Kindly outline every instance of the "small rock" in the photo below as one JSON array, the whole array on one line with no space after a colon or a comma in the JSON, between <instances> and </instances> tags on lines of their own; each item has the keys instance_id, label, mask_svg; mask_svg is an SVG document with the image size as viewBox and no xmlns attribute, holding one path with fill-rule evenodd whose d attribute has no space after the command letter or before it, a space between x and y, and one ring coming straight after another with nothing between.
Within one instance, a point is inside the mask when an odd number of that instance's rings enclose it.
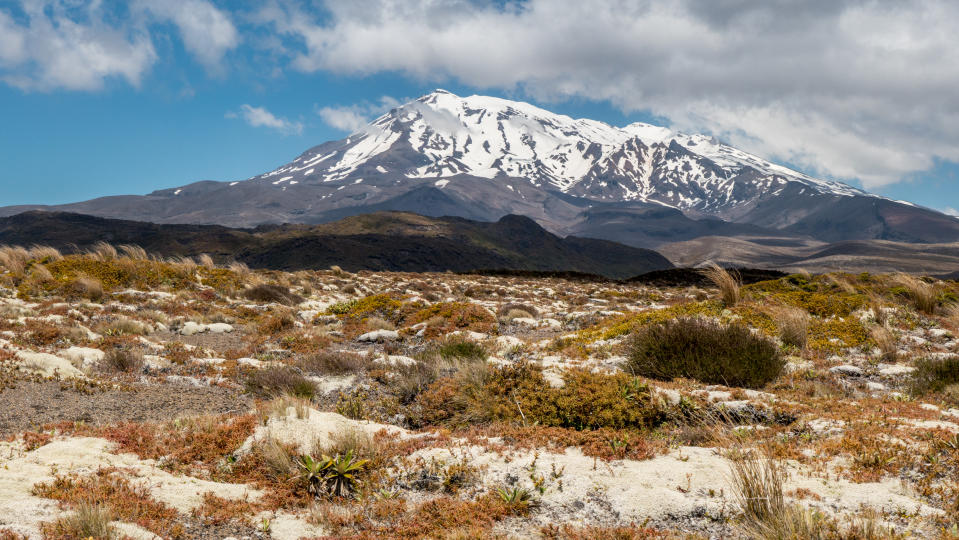
<instances>
[{"instance_id":1,"label":"small rock","mask_svg":"<svg viewBox=\"0 0 959 540\"><path fill-rule=\"evenodd\" d=\"M835 373L846 376L854 377L858 377L864 374L863 370L859 367L847 364L831 367L829 372Z\"/></svg>"},{"instance_id":2,"label":"small rock","mask_svg":"<svg viewBox=\"0 0 959 540\"><path fill-rule=\"evenodd\" d=\"M202 325L192 321L187 321L179 330L179 334L186 336L191 336L200 333L205 332L207 329L205 325Z\"/></svg>"},{"instance_id":3,"label":"small rock","mask_svg":"<svg viewBox=\"0 0 959 540\"><path fill-rule=\"evenodd\" d=\"M391 366L395 366L399 365L406 366L416 365L417 361L410 357L399 355L389 355L387 356L374 359L375 363L383 364Z\"/></svg>"},{"instance_id":4,"label":"small rock","mask_svg":"<svg viewBox=\"0 0 959 540\"><path fill-rule=\"evenodd\" d=\"M98 349L83 347L79 347L73 346L59 353L60 356L70 361L73 365L82 368L90 367L102 360L105 355L104 352Z\"/></svg>"},{"instance_id":5,"label":"small rock","mask_svg":"<svg viewBox=\"0 0 959 540\"><path fill-rule=\"evenodd\" d=\"M654 392L661 397L667 404L675 406L680 404L682 399L681 393L679 391L672 389L666 389L654 387Z\"/></svg>"},{"instance_id":6,"label":"small rock","mask_svg":"<svg viewBox=\"0 0 959 540\"><path fill-rule=\"evenodd\" d=\"M216 334L227 333L232 333L234 329L233 326L227 323L214 323L205 326L208 332Z\"/></svg>"},{"instance_id":7,"label":"small rock","mask_svg":"<svg viewBox=\"0 0 959 540\"><path fill-rule=\"evenodd\" d=\"M397 331L383 329L385 330L378 330L365 333L358 337L356 341L365 342L376 342L391 341L399 339L399 335Z\"/></svg>"},{"instance_id":8,"label":"small rock","mask_svg":"<svg viewBox=\"0 0 959 540\"><path fill-rule=\"evenodd\" d=\"M900 365L885 365L887 366L880 365L879 374L884 377L894 378L910 374L916 369L912 367Z\"/></svg>"}]
</instances>

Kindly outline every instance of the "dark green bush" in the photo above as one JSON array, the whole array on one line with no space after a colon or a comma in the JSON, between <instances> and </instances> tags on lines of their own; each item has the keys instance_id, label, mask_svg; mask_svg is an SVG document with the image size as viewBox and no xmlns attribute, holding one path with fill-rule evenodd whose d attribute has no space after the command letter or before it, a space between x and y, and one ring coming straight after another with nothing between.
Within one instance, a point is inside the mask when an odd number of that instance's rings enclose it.
<instances>
[{"instance_id":1,"label":"dark green bush","mask_svg":"<svg viewBox=\"0 0 959 540\"><path fill-rule=\"evenodd\" d=\"M926 358L918 360L915 364L916 371L912 375L910 390L915 396L944 391L948 386L959 383L959 356L953 356L942 359L930 359Z\"/></svg>"},{"instance_id":2,"label":"dark green bush","mask_svg":"<svg viewBox=\"0 0 959 540\"><path fill-rule=\"evenodd\" d=\"M476 361L485 360L488 355L487 351L479 344L471 341L461 340L449 340L440 345L437 352L444 360L463 360Z\"/></svg>"},{"instance_id":3,"label":"dark green bush","mask_svg":"<svg viewBox=\"0 0 959 540\"><path fill-rule=\"evenodd\" d=\"M680 318L642 328L634 332L627 341L628 360L627 369L638 375L665 380L681 377L689 378L711 384L723 384L728 386L761 387L779 376L785 364L785 360L774 342L753 333L746 327L739 325L726 326L710 320L697 318Z\"/></svg>"}]
</instances>

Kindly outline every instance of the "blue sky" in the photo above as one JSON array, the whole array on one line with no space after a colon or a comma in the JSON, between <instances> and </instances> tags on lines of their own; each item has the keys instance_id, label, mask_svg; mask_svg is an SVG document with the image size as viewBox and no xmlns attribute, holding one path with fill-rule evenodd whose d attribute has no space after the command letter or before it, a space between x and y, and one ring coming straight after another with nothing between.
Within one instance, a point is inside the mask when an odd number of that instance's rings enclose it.
<instances>
[{"instance_id":1,"label":"blue sky","mask_svg":"<svg viewBox=\"0 0 959 540\"><path fill-rule=\"evenodd\" d=\"M79 0L0 0L0 205L69 202L111 194L142 193L204 179L237 180L268 171L314 145L344 136L350 120L372 117L393 101L416 97L440 87L462 95L478 93L528 101L557 112L621 125L638 120L717 135L727 142L818 176L842 180L887 196L945 210L959 207L959 149L958 52L950 37L959 34L959 12L948 2L901 3L869 7L856 2L812 2L801 8L791 4L681 1L625 9L617 2L582 3L561 1L488 2L466 0L270 1L259 4L209 0L102 2Z\"/></svg>"}]
</instances>

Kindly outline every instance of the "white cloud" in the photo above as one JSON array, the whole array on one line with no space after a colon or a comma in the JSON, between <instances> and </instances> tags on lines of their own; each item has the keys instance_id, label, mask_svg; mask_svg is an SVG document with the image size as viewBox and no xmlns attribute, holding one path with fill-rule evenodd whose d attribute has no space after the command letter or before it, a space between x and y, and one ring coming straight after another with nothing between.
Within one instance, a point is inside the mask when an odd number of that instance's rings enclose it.
<instances>
[{"instance_id":1,"label":"white cloud","mask_svg":"<svg viewBox=\"0 0 959 540\"><path fill-rule=\"evenodd\" d=\"M296 69L358 75L397 71L429 82L453 79L475 87L525 92L542 101L575 97L609 101L627 111L646 110L669 119L680 129L712 132L768 157L803 164L829 176L861 179L867 187L878 187L931 167L937 158L959 163L959 46L959 4L949 1L835 0L746 2L738 0L596 0L535 0L503 4L465 0L372 0L360 3L327 0L322 20L290 1L271 4L257 15L284 38ZM341 111L340 124L348 127L356 119Z\"/></svg>"},{"instance_id":2,"label":"white cloud","mask_svg":"<svg viewBox=\"0 0 959 540\"><path fill-rule=\"evenodd\" d=\"M325 123L338 130L352 133L360 130L376 116L380 115L400 105L401 101L388 96L384 96L376 103L364 103L345 106L325 106L317 109L317 113Z\"/></svg>"},{"instance_id":3,"label":"white cloud","mask_svg":"<svg viewBox=\"0 0 959 540\"><path fill-rule=\"evenodd\" d=\"M222 71L221 61L225 53L239 45L240 37L228 14L217 8L208 0L175 0L149 3L143 0L130 4L127 14L111 12L112 6L105 7L100 0L22 0L19 4L13 3L0 7L0 81L25 90L48 91L58 89L90 91L101 89L108 79L121 79L134 86L138 86L157 60L152 33L157 23L172 22L178 29L185 48L208 69L215 72Z\"/></svg>"},{"instance_id":4,"label":"white cloud","mask_svg":"<svg viewBox=\"0 0 959 540\"><path fill-rule=\"evenodd\" d=\"M948 215L956 217L959 217L959 211L952 207L944 207L946 208L941 208L940 211Z\"/></svg>"},{"instance_id":5,"label":"white cloud","mask_svg":"<svg viewBox=\"0 0 959 540\"><path fill-rule=\"evenodd\" d=\"M49 90L60 88L75 90L100 90L108 78L120 78L137 87L156 59L155 51L148 35L136 28L118 28L107 23L99 3L76 6L70 10L57 3L24 2L22 20L18 21L4 12L0 12L0 80L25 90Z\"/></svg>"},{"instance_id":6,"label":"white cloud","mask_svg":"<svg viewBox=\"0 0 959 540\"><path fill-rule=\"evenodd\" d=\"M219 9L207 0L182 0L180 1L141 1L138 5L139 9L148 11L157 19L171 21L177 26L185 46L207 69L218 72L222 70L222 57L240 44L240 36L229 14Z\"/></svg>"},{"instance_id":7,"label":"white cloud","mask_svg":"<svg viewBox=\"0 0 959 540\"><path fill-rule=\"evenodd\" d=\"M238 112L229 112L224 115L228 118L240 118L253 127L264 127L272 129L284 134L302 134L303 126L301 122L291 121L285 118L278 117L263 107L254 107L248 104L243 104Z\"/></svg>"}]
</instances>

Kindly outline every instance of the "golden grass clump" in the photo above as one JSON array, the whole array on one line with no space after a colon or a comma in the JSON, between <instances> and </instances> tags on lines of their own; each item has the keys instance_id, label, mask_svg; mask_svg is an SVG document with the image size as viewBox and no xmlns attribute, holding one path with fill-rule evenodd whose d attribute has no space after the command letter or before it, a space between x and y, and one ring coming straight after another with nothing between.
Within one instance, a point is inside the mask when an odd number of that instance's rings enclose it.
<instances>
[{"instance_id":1,"label":"golden grass clump","mask_svg":"<svg viewBox=\"0 0 959 540\"><path fill-rule=\"evenodd\" d=\"M47 262L60 260L64 257L59 250L50 246L45 246L33 245L28 252L31 259L41 261Z\"/></svg>"},{"instance_id":2,"label":"golden grass clump","mask_svg":"<svg viewBox=\"0 0 959 540\"><path fill-rule=\"evenodd\" d=\"M781 540L822 538L824 517L798 505L786 503L783 491L783 485L787 475L784 464L771 458L746 455L742 455L732 461L732 484L735 497L743 513L739 525L741 531L748 539Z\"/></svg>"},{"instance_id":3,"label":"golden grass clump","mask_svg":"<svg viewBox=\"0 0 959 540\"><path fill-rule=\"evenodd\" d=\"M129 259L136 260L151 260L145 249L136 245L125 244L118 247L123 256Z\"/></svg>"},{"instance_id":4,"label":"golden grass clump","mask_svg":"<svg viewBox=\"0 0 959 540\"><path fill-rule=\"evenodd\" d=\"M248 276L251 272L249 266L242 262L238 261L233 261L227 268L232 271L236 274L242 277Z\"/></svg>"},{"instance_id":5,"label":"golden grass clump","mask_svg":"<svg viewBox=\"0 0 959 540\"><path fill-rule=\"evenodd\" d=\"M25 270L27 261L30 259L29 252L22 247L14 246L2 246L0 249L0 265L10 273L16 276L22 275Z\"/></svg>"},{"instance_id":6,"label":"golden grass clump","mask_svg":"<svg viewBox=\"0 0 959 540\"><path fill-rule=\"evenodd\" d=\"M876 345L880 352L880 359L884 361L894 361L898 354L898 342L896 337L892 330L887 326L883 325L877 325L870 330L870 337Z\"/></svg>"},{"instance_id":7,"label":"golden grass clump","mask_svg":"<svg viewBox=\"0 0 959 540\"><path fill-rule=\"evenodd\" d=\"M926 314L934 314L936 310L938 303L939 290L935 285L905 273L900 273L895 276L895 283L904 289L912 301L915 308L919 311Z\"/></svg>"},{"instance_id":8,"label":"golden grass clump","mask_svg":"<svg viewBox=\"0 0 959 540\"><path fill-rule=\"evenodd\" d=\"M94 244L94 245L89 252L91 256L97 257L101 260L110 260L118 258L119 254L116 248L105 242L101 241Z\"/></svg>"},{"instance_id":9,"label":"golden grass clump","mask_svg":"<svg viewBox=\"0 0 959 540\"><path fill-rule=\"evenodd\" d=\"M117 531L109 524L113 519L113 511L109 506L99 503L85 501L77 504L74 512L59 518L51 524L44 526L45 537L49 538L104 539L113 539L118 538Z\"/></svg>"},{"instance_id":10,"label":"golden grass clump","mask_svg":"<svg viewBox=\"0 0 959 540\"><path fill-rule=\"evenodd\" d=\"M725 307L732 307L739 303L741 297L740 292L741 284L738 278L734 276L725 269L714 263L710 267L702 271L703 275L716 287L720 290L721 299Z\"/></svg>"},{"instance_id":11,"label":"golden grass clump","mask_svg":"<svg viewBox=\"0 0 959 540\"><path fill-rule=\"evenodd\" d=\"M810 319L809 313L800 308L790 307L781 307L773 310L772 315L778 329L780 338L785 344L793 346L799 349L805 349L807 341Z\"/></svg>"},{"instance_id":12,"label":"golden grass clump","mask_svg":"<svg viewBox=\"0 0 959 540\"><path fill-rule=\"evenodd\" d=\"M215 268L215 262L209 254L204 253L197 256L197 262L199 265L209 269Z\"/></svg>"},{"instance_id":13,"label":"golden grass clump","mask_svg":"<svg viewBox=\"0 0 959 540\"><path fill-rule=\"evenodd\" d=\"M30 269L30 276L32 280L43 283L52 281L54 278L51 272L45 265L37 263L32 265Z\"/></svg>"},{"instance_id":14,"label":"golden grass clump","mask_svg":"<svg viewBox=\"0 0 959 540\"><path fill-rule=\"evenodd\" d=\"M70 283L70 288L73 292L81 297L91 300L98 300L102 298L104 294L103 286L100 280L93 277L80 275Z\"/></svg>"}]
</instances>

